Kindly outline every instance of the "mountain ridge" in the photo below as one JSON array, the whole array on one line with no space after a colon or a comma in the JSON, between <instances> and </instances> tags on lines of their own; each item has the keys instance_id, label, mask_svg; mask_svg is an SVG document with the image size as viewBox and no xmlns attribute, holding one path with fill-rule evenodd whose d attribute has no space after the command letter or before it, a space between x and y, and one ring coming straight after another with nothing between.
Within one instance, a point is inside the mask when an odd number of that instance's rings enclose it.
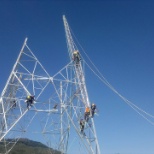
<instances>
[{"instance_id":1,"label":"mountain ridge","mask_svg":"<svg viewBox=\"0 0 154 154\"><path fill-rule=\"evenodd\" d=\"M31 140L26 138L23 138L19 139L19 140L15 146L11 151L9 154L52 154L50 153L55 154L61 154L61 152L48 147L49 146L47 146L40 142ZM5 150L4 149L2 145L2 143L0 143L0 154L3 154ZM14 139L7 139L6 141L10 142L10 141Z\"/></svg>"}]
</instances>

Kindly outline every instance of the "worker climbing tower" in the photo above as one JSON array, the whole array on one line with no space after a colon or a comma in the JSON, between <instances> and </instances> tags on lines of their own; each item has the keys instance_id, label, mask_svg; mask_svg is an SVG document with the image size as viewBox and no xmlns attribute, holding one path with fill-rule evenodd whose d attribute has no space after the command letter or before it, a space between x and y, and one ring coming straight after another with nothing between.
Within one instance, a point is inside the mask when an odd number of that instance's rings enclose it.
<instances>
[{"instance_id":1,"label":"worker climbing tower","mask_svg":"<svg viewBox=\"0 0 154 154\"><path fill-rule=\"evenodd\" d=\"M91 106L88 96L83 67L84 60L81 58L78 59L78 62L73 59L73 53L78 51L80 58L81 55L73 40L69 26L65 16L63 16L65 31L70 62L55 74L51 75L47 72L43 66L34 54L27 44L27 37L25 40L21 50L5 86L0 97L0 142L1 154L8 154L14 147L21 138L28 138L45 143L49 148L48 152L54 154L56 149L62 154L73 154L77 153L84 154L100 154L100 151L93 118L89 117L89 121L85 121L84 132L81 132L80 121L84 116L85 108ZM28 95L34 95L35 97L34 103L28 108L25 100Z\"/></svg>"},{"instance_id":2,"label":"worker climbing tower","mask_svg":"<svg viewBox=\"0 0 154 154\"><path fill-rule=\"evenodd\" d=\"M77 118L81 118L84 114L85 110L86 107L90 107L91 105L89 101L89 99L86 86L84 74L83 69L83 65L84 61L80 60L77 66L75 62L74 63L74 67L73 65L75 79L77 83L76 86L77 88L76 93L79 93L81 98L80 99L80 104L78 104L78 108L80 108L80 112L83 114ZM91 117L90 122L91 123L86 123L87 134L89 134L90 135L86 137L86 143L89 147L89 153L97 153L99 154L100 152L99 146L96 133L93 117L92 119ZM63 14L63 18L64 24L66 37L69 55L70 57L70 62L73 56L74 51L78 51L78 49L74 41L73 40L71 33L66 17ZM82 113L81 111L81 107L82 109ZM79 113L78 115L80 115Z\"/></svg>"}]
</instances>

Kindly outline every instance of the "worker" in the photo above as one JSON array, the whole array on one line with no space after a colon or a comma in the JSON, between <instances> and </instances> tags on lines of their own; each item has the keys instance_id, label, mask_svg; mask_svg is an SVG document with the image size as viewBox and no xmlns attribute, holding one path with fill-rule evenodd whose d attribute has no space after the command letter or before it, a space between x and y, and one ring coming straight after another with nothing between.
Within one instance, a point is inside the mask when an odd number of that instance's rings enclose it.
<instances>
[{"instance_id":1,"label":"worker","mask_svg":"<svg viewBox=\"0 0 154 154\"><path fill-rule=\"evenodd\" d=\"M27 107L29 110L29 106L33 106L31 105L33 104L35 100L35 96L33 95L28 95L26 98L25 102L27 103Z\"/></svg>"},{"instance_id":2,"label":"worker","mask_svg":"<svg viewBox=\"0 0 154 154\"><path fill-rule=\"evenodd\" d=\"M93 118L95 113L96 107L97 106L93 103L91 106L91 112L92 116L91 117Z\"/></svg>"},{"instance_id":3,"label":"worker","mask_svg":"<svg viewBox=\"0 0 154 154\"><path fill-rule=\"evenodd\" d=\"M53 109L57 109L58 104L55 104L53 107Z\"/></svg>"},{"instance_id":4,"label":"worker","mask_svg":"<svg viewBox=\"0 0 154 154\"><path fill-rule=\"evenodd\" d=\"M84 117L84 118L87 123L89 120L90 112L90 108L88 107L87 106L85 110Z\"/></svg>"},{"instance_id":5,"label":"worker","mask_svg":"<svg viewBox=\"0 0 154 154\"><path fill-rule=\"evenodd\" d=\"M16 108L17 102L18 101L14 100L10 103L12 103L12 108Z\"/></svg>"},{"instance_id":6,"label":"worker","mask_svg":"<svg viewBox=\"0 0 154 154\"><path fill-rule=\"evenodd\" d=\"M82 134L85 135L84 130L85 122L82 118L80 121L80 129Z\"/></svg>"},{"instance_id":7,"label":"worker","mask_svg":"<svg viewBox=\"0 0 154 154\"><path fill-rule=\"evenodd\" d=\"M79 63L80 59L79 51L77 50L76 49L73 53L73 59L76 64L76 67Z\"/></svg>"}]
</instances>

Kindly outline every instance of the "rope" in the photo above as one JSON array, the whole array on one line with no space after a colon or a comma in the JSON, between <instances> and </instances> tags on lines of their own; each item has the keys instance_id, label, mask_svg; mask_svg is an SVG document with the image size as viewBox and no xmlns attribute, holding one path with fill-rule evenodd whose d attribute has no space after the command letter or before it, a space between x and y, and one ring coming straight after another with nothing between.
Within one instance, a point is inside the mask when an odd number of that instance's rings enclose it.
<instances>
[{"instance_id":1,"label":"rope","mask_svg":"<svg viewBox=\"0 0 154 154\"><path fill-rule=\"evenodd\" d=\"M119 93L104 77L103 78L102 80L101 76L98 75L86 62L85 63L89 68L101 81L102 82L106 85L116 94L128 105L136 112L151 124L154 125L154 122L151 121L143 115L143 113L152 118L154 119L154 116L148 113L142 109L138 107L138 106L134 104ZM142 113L140 113L141 111Z\"/></svg>"},{"instance_id":2,"label":"rope","mask_svg":"<svg viewBox=\"0 0 154 154\"><path fill-rule=\"evenodd\" d=\"M153 122L146 117L147 116L148 116L154 119L154 116L151 114L138 107L138 106L134 104L118 92L107 80L102 74L96 66L92 61L81 45L75 36L73 32L72 33L73 35L80 47L83 52L94 68L94 69L91 68L89 64L85 61L83 57L82 58L85 63L94 74L94 75L98 77L98 79L102 82L110 89L116 94L128 105L143 118L151 124L154 125L154 122ZM96 71L93 70L95 69ZM143 115L144 114L146 115Z\"/></svg>"}]
</instances>

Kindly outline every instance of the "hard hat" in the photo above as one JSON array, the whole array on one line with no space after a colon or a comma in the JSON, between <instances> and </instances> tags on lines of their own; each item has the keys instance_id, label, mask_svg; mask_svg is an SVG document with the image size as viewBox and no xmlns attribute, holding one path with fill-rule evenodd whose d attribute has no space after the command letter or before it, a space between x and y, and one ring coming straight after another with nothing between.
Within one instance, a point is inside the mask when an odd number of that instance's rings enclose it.
<instances>
[{"instance_id":1,"label":"hard hat","mask_svg":"<svg viewBox=\"0 0 154 154\"><path fill-rule=\"evenodd\" d=\"M93 102L92 106L96 105L94 104Z\"/></svg>"}]
</instances>

